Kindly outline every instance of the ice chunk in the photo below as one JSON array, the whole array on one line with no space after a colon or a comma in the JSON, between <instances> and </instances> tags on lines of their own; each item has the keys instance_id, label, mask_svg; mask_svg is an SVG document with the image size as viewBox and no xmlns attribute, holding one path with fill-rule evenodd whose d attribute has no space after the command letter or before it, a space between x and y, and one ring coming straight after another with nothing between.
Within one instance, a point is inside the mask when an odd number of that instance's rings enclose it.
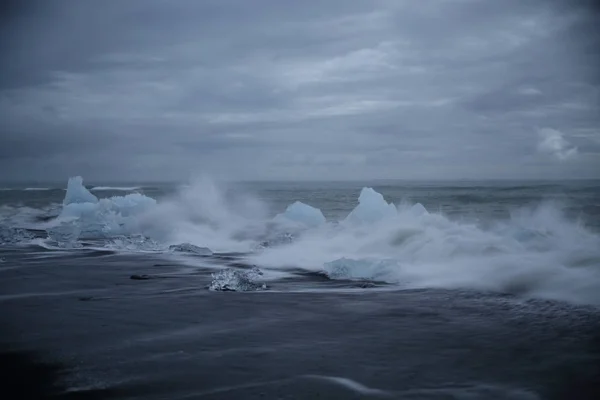
<instances>
[{"instance_id":1,"label":"ice chunk","mask_svg":"<svg viewBox=\"0 0 600 400\"><path fill-rule=\"evenodd\" d=\"M392 203L387 203L382 195L371 188L363 188L358 200L359 204L348 216L345 221L353 223L372 223L377 222L383 219L396 217L398 213L396 208Z\"/></svg>"},{"instance_id":2,"label":"ice chunk","mask_svg":"<svg viewBox=\"0 0 600 400\"><path fill-rule=\"evenodd\" d=\"M58 221L64 222L76 220L80 228L80 237L91 238L106 237L139 233L131 230L136 227L136 220L131 217L142 213L156 205L156 200L137 193L100 199L93 195L83 186L81 177L69 178L67 191L63 203L63 207L58 217Z\"/></svg>"},{"instance_id":3,"label":"ice chunk","mask_svg":"<svg viewBox=\"0 0 600 400\"><path fill-rule=\"evenodd\" d=\"M247 271L230 268L212 274L213 280L209 286L209 290L218 291L254 291L267 289L266 284L259 281L263 274L258 268L255 267Z\"/></svg>"},{"instance_id":4,"label":"ice chunk","mask_svg":"<svg viewBox=\"0 0 600 400\"><path fill-rule=\"evenodd\" d=\"M185 243L177 245L173 245L169 247L169 250L172 251L187 253L204 256L209 256L213 254L213 253L209 248L196 246L192 244L188 243Z\"/></svg>"},{"instance_id":5,"label":"ice chunk","mask_svg":"<svg viewBox=\"0 0 600 400\"><path fill-rule=\"evenodd\" d=\"M396 260L388 260L354 259L342 258L337 260L330 262L324 264L324 271L330 279L367 280L393 282L396 270L400 267Z\"/></svg>"},{"instance_id":6,"label":"ice chunk","mask_svg":"<svg viewBox=\"0 0 600 400\"><path fill-rule=\"evenodd\" d=\"M23 229L13 228L6 227L0 226L0 245L11 244L16 244L28 241L34 238L34 235L28 231Z\"/></svg>"},{"instance_id":7,"label":"ice chunk","mask_svg":"<svg viewBox=\"0 0 600 400\"><path fill-rule=\"evenodd\" d=\"M64 206L58 218L58 221L74 223L78 225L80 229L80 237L85 238L92 238L107 237L126 234L125 225L126 220L118 213L118 210L113 210L111 204L102 201L98 203L75 203Z\"/></svg>"},{"instance_id":8,"label":"ice chunk","mask_svg":"<svg viewBox=\"0 0 600 400\"><path fill-rule=\"evenodd\" d=\"M276 222L301 224L302 225L309 228L313 227L317 227L325 223L326 220L320 209L311 206L298 201L287 207L284 213L278 214L275 218Z\"/></svg>"},{"instance_id":9,"label":"ice chunk","mask_svg":"<svg viewBox=\"0 0 600 400\"><path fill-rule=\"evenodd\" d=\"M95 203L88 202L86 203L71 203L64 206L59 217L70 217L77 218L98 216L98 215L112 212L124 217L140 214L157 203L154 199L138 194L131 194L123 197L119 196L99 200Z\"/></svg>"},{"instance_id":10,"label":"ice chunk","mask_svg":"<svg viewBox=\"0 0 600 400\"><path fill-rule=\"evenodd\" d=\"M47 230L48 238L54 241L61 247L77 247L75 244L79 238L81 232L81 228L77 222L78 221L70 221L68 222L64 222L59 225L52 227Z\"/></svg>"},{"instance_id":11,"label":"ice chunk","mask_svg":"<svg viewBox=\"0 0 600 400\"><path fill-rule=\"evenodd\" d=\"M117 250L132 251L160 251L164 250L166 246L162 246L157 242L149 238L142 235L133 235L129 236L120 236L113 239L107 246L108 248Z\"/></svg>"},{"instance_id":12,"label":"ice chunk","mask_svg":"<svg viewBox=\"0 0 600 400\"><path fill-rule=\"evenodd\" d=\"M63 203L65 205L71 204L86 203L98 203L98 198L91 193L83 184L83 178L79 176L69 178L67 187L67 191Z\"/></svg>"}]
</instances>

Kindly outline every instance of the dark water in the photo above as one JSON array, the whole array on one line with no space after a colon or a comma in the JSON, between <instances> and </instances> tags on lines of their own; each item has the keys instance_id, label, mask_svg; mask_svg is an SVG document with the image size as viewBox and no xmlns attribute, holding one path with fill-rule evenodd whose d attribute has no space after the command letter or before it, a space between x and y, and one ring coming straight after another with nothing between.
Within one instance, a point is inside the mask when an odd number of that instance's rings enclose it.
<instances>
[{"instance_id":1,"label":"dark water","mask_svg":"<svg viewBox=\"0 0 600 400\"><path fill-rule=\"evenodd\" d=\"M2 190L0 194L4 243L0 246L0 307L2 383L8 398L234 399L317 399L389 398L408 399L595 399L600 397L600 281L598 273L599 183L377 183L263 183L225 188L214 194L210 186L195 187L192 195L178 195L175 186L153 185L125 191L91 191L100 197L139 192L162 203L174 201L175 207L153 210L142 220L153 228L176 222L177 234L198 246L210 244L233 248L210 255L182 254L161 250L163 237L146 238L158 247L149 252L135 231L115 236L81 237L63 247L49 239L46 231L61 212L65 190ZM238 245L253 241L236 239L241 233L229 230L230 222L241 223L240 209L257 213L254 203L258 197L266 221L296 200L319 208L330 222L342 220L355 208L362 186L372 186L390 202L408 205L420 203L432 214L414 218L407 214L367 225L310 229L294 235L291 243L275 244L257 253L236 252ZM265 272L267 290L240 292L207 291L216 270L249 271L254 264ZM358 260L365 255L399 259L398 270L380 271L366 264L362 270L335 277L322 263L342 256ZM400 243L396 229L408 227L421 233ZM240 207L241 192L253 192L252 206ZM26 227L28 236L7 240L20 234L14 227ZM126 248L114 245L136 237ZM216 207L230 201L237 206ZM194 207L194 213L179 211Z\"/></svg>"}]
</instances>

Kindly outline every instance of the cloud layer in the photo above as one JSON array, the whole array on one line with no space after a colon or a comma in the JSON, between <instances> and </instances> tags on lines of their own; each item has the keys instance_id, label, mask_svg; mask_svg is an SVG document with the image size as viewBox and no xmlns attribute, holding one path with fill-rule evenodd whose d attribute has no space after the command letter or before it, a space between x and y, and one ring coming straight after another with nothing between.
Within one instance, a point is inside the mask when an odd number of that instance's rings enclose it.
<instances>
[{"instance_id":1,"label":"cloud layer","mask_svg":"<svg viewBox=\"0 0 600 400\"><path fill-rule=\"evenodd\" d=\"M539 131L540 139L538 146L538 150L543 153L547 153L553 155L558 159L564 161L575 157L578 153L578 149L570 144L564 137L563 133L554 129L544 128Z\"/></svg>"},{"instance_id":2,"label":"cloud layer","mask_svg":"<svg viewBox=\"0 0 600 400\"><path fill-rule=\"evenodd\" d=\"M182 179L199 172L236 179L351 179L398 178L405 179L566 178L599 177L600 165L600 62L599 18L592 2L551 0L436 0L421 2L386 0L343 0L298 2L223 0L133 0L129 1L54 0L15 3L4 13L0 43L6 61L0 67L0 179L60 179L77 173L96 180L158 180Z\"/></svg>"}]
</instances>

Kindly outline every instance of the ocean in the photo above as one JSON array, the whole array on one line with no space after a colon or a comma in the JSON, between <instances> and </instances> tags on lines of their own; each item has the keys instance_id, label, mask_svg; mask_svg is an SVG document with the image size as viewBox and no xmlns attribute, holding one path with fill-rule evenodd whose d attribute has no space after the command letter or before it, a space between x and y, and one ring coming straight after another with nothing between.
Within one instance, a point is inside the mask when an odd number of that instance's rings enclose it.
<instances>
[{"instance_id":1,"label":"ocean","mask_svg":"<svg viewBox=\"0 0 600 400\"><path fill-rule=\"evenodd\" d=\"M65 183L0 185L0 310L3 389L19 398L168 399L348 399L369 398L432 399L600 399L600 181L280 182L218 182L204 177L183 184L86 182L74 177Z\"/></svg>"}]
</instances>

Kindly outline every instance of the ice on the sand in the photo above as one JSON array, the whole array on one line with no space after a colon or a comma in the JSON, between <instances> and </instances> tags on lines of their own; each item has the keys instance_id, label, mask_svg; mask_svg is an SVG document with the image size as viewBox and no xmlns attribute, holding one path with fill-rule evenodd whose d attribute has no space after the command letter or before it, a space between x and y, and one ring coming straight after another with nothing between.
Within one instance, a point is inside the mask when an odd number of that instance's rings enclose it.
<instances>
[{"instance_id":1,"label":"ice on the sand","mask_svg":"<svg viewBox=\"0 0 600 400\"><path fill-rule=\"evenodd\" d=\"M266 284L260 281L263 274L258 268L254 267L249 270L241 270L230 268L222 270L212 274L213 279L209 287L209 290L216 291L249 291L266 290L267 288Z\"/></svg>"},{"instance_id":2,"label":"ice on the sand","mask_svg":"<svg viewBox=\"0 0 600 400\"><path fill-rule=\"evenodd\" d=\"M205 247L201 247L188 243L184 243L176 245L172 245L169 247L169 251L186 253L204 256L209 256L214 254L209 248Z\"/></svg>"},{"instance_id":3,"label":"ice on the sand","mask_svg":"<svg viewBox=\"0 0 600 400\"><path fill-rule=\"evenodd\" d=\"M9 244L15 244L28 241L34 238L34 235L24 229L0 226L0 245Z\"/></svg>"},{"instance_id":4,"label":"ice on the sand","mask_svg":"<svg viewBox=\"0 0 600 400\"><path fill-rule=\"evenodd\" d=\"M166 248L164 246L154 240L143 235L135 234L137 235L123 236L118 236L112 239L110 243L105 246L111 249L122 251L147 251L151 252L158 251L162 251Z\"/></svg>"},{"instance_id":5,"label":"ice on the sand","mask_svg":"<svg viewBox=\"0 0 600 400\"><path fill-rule=\"evenodd\" d=\"M276 222L300 224L306 227L311 228L317 227L325 223L326 219L320 209L311 206L298 201L288 206L284 213L278 214L275 218Z\"/></svg>"},{"instance_id":6,"label":"ice on the sand","mask_svg":"<svg viewBox=\"0 0 600 400\"><path fill-rule=\"evenodd\" d=\"M354 259L342 258L324 264L323 268L325 273L330 279L353 280L362 280L383 281L390 282L395 280L394 277L399 267L398 261L393 260L383 259L379 260L373 259Z\"/></svg>"},{"instance_id":7,"label":"ice on the sand","mask_svg":"<svg viewBox=\"0 0 600 400\"><path fill-rule=\"evenodd\" d=\"M363 188L359 197L359 203L345 220L346 222L357 223L372 223L377 222L383 219L397 217L398 212L394 204L385 202L383 195L370 188Z\"/></svg>"},{"instance_id":8,"label":"ice on the sand","mask_svg":"<svg viewBox=\"0 0 600 400\"><path fill-rule=\"evenodd\" d=\"M79 247L77 242L81 233L81 228L79 224L75 221L71 221L67 222L64 222L56 226L47 229L48 237L51 240L55 241L59 247Z\"/></svg>"}]
</instances>

